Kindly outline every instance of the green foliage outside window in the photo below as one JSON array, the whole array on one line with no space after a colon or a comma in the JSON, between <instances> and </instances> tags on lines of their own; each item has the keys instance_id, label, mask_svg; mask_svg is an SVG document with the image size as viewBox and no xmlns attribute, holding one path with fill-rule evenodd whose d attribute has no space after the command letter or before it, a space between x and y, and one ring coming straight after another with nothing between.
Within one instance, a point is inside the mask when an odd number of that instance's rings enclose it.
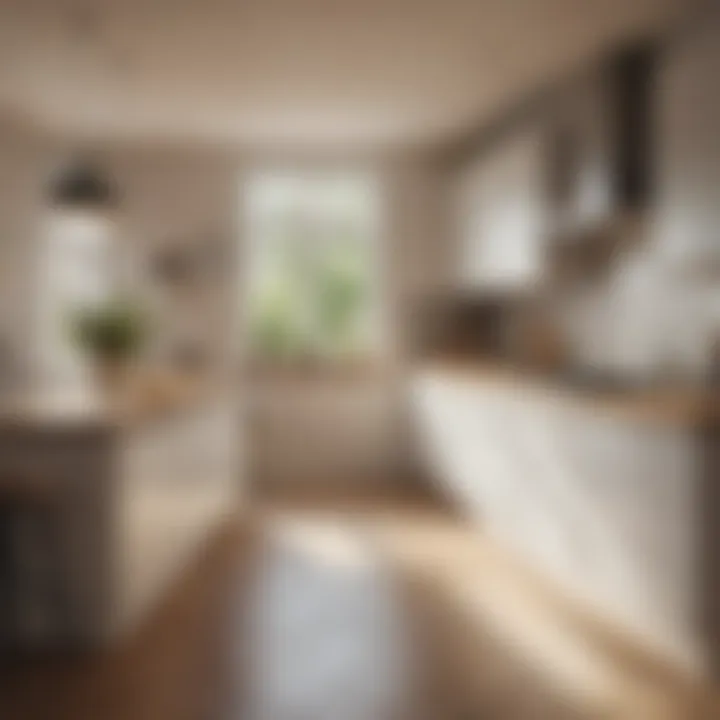
<instances>
[{"instance_id":1,"label":"green foliage outside window","mask_svg":"<svg viewBox=\"0 0 720 720\"><path fill-rule=\"evenodd\" d=\"M337 359L356 358L368 352L372 279L371 247L363 224L351 215L343 216L339 213L325 217L309 216L296 207L291 207L282 212L268 213L256 245L257 257L250 298L250 340L253 354L264 359L287 361L306 359Z\"/></svg>"}]
</instances>

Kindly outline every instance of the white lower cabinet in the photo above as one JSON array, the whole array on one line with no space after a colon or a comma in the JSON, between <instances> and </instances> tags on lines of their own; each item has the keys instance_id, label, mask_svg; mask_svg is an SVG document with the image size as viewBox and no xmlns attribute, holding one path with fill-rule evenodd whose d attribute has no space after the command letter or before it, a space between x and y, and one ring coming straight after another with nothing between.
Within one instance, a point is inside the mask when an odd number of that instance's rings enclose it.
<instances>
[{"instance_id":1,"label":"white lower cabinet","mask_svg":"<svg viewBox=\"0 0 720 720\"><path fill-rule=\"evenodd\" d=\"M164 590L201 549L204 540L236 507L240 485L237 445L239 436L234 407L229 403L219 403L171 416L164 420L137 427L120 439L121 463L116 488L114 547L117 567L116 586L118 595L115 604L116 614L112 622L112 634L121 633L133 626Z\"/></svg>"},{"instance_id":2,"label":"white lower cabinet","mask_svg":"<svg viewBox=\"0 0 720 720\"><path fill-rule=\"evenodd\" d=\"M417 425L436 483L491 534L563 586L651 640L657 646L691 666L700 662L698 647L702 629L697 624L698 593L702 592L699 547L698 489L702 479L698 474L695 440L689 428L660 426L636 421L582 399L528 384L526 388L496 379L455 375L450 371L426 371L415 376L413 391Z\"/></svg>"}]
</instances>

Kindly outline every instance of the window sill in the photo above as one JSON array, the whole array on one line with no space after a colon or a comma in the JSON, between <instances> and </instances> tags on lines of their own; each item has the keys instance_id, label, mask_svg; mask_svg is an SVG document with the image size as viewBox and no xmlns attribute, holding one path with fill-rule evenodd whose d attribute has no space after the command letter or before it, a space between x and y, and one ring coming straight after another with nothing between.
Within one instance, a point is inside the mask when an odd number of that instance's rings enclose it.
<instances>
[{"instance_id":1,"label":"window sill","mask_svg":"<svg viewBox=\"0 0 720 720\"><path fill-rule=\"evenodd\" d=\"M249 361L243 365L242 372L244 377L256 381L306 382L347 382L382 379L388 375L388 365L379 358L372 359L340 360L307 360L287 361L255 360Z\"/></svg>"}]
</instances>

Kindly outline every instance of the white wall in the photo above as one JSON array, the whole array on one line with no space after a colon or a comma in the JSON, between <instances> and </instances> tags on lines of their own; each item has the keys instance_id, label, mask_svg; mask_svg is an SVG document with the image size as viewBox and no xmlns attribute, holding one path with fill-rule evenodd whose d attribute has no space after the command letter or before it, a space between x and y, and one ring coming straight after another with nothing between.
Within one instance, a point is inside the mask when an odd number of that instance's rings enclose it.
<instances>
[{"instance_id":1,"label":"white wall","mask_svg":"<svg viewBox=\"0 0 720 720\"><path fill-rule=\"evenodd\" d=\"M670 368L694 376L706 367L710 342L720 337L720 129L720 83L716 82L720 68L720 6L712 4L711 12L698 16L699 21L678 36L661 56L655 92L655 203L646 216L645 238L636 251L621 259L615 272L603 286L569 300L578 325L574 334L581 354L597 363L645 373L649 369L666 371ZM714 259L715 279L704 272L712 255Z\"/></svg>"},{"instance_id":2,"label":"white wall","mask_svg":"<svg viewBox=\"0 0 720 720\"><path fill-rule=\"evenodd\" d=\"M7 344L12 362L23 375L29 370L30 352L32 340L31 329L36 307L34 302L36 254L42 226L43 183L46 169L47 145L39 136L11 120L0 118L0 355Z\"/></svg>"},{"instance_id":3,"label":"white wall","mask_svg":"<svg viewBox=\"0 0 720 720\"><path fill-rule=\"evenodd\" d=\"M702 276L706 258L713 256L715 272L711 284L708 277L698 279L704 286L681 293L668 333L677 336L679 342L688 345L703 343L701 351L688 355L688 363L702 363L709 335L720 339L720 82L720 5L708 2L708 11L699 16L698 21L669 51L661 67L658 88L658 209L655 232L656 249L659 255L678 259L680 268L687 259L700 272L691 273L687 285L692 289L694 276Z\"/></svg>"}]
</instances>

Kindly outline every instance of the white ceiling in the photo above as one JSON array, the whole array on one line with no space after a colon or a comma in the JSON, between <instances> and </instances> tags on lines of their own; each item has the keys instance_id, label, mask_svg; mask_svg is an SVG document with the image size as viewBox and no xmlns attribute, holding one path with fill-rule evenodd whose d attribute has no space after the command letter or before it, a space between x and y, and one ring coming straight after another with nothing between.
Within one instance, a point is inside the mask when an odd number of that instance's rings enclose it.
<instances>
[{"instance_id":1,"label":"white ceiling","mask_svg":"<svg viewBox=\"0 0 720 720\"><path fill-rule=\"evenodd\" d=\"M0 101L63 132L115 138L207 139L251 144L411 144L435 142L484 121L528 89L592 57L614 42L665 23L680 0L94 0L0 0ZM89 16L81 8L94 8Z\"/></svg>"}]
</instances>

